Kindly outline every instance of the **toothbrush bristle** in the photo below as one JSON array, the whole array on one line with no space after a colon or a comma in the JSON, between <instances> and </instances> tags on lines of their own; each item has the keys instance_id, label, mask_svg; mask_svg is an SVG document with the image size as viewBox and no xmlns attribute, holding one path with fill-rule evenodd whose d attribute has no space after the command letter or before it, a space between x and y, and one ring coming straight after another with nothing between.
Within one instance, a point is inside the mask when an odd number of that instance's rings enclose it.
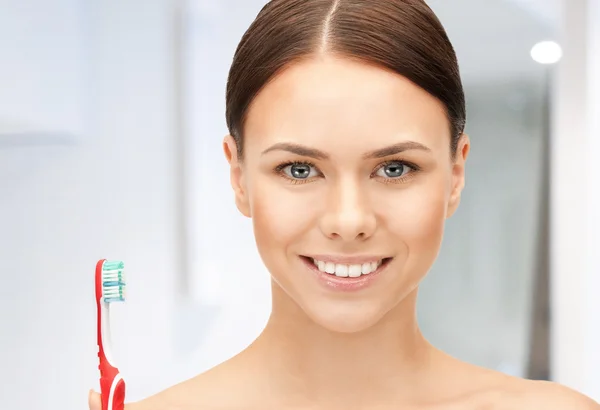
<instances>
[{"instance_id":1,"label":"toothbrush bristle","mask_svg":"<svg viewBox=\"0 0 600 410\"><path fill-rule=\"evenodd\" d=\"M105 261L102 268L102 276L103 302L108 303L121 302L125 301L125 290L126 284L124 272L124 263L121 261Z\"/></svg>"}]
</instances>

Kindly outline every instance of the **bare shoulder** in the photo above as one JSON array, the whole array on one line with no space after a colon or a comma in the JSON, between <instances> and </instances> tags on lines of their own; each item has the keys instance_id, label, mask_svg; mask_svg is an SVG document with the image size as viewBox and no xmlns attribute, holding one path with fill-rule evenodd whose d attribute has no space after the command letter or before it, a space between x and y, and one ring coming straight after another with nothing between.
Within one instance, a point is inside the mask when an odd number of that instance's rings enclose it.
<instances>
[{"instance_id":1,"label":"bare shoulder","mask_svg":"<svg viewBox=\"0 0 600 410\"><path fill-rule=\"evenodd\" d=\"M550 410L600 410L600 405L588 397L571 389L556 383L544 381L535 381L510 378L504 389L506 400L502 400L501 410L539 409Z\"/></svg>"},{"instance_id":2,"label":"bare shoulder","mask_svg":"<svg viewBox=\"0 0 600 410\"><path fill-rule=\"evenodd\" d=\"M223 390L224 383L219 383L217 376L209 371L208 372L173 386L144 400L128 405L125 410L206 410L220 408L229 408L226 402L231 398Z\"/></svg>"},{"instance_id":3,"label":"bare shoulder","mask_svg":"<svg viewBox=\"0 0 600 410\"><path fill-rule=\"evenodd\" d=\"M240 398L244 397L250 408L254 407L251 403L254 398L248 394L247 389L240 377L239 373L235 372L235 368L226 362L214 368L193 378L180 383L146 399L126 406L126 410L202 410L240 408Z\"/></svg>"},{"instance_id":4,"label":"bare shoulder","mask_svg":"<svg viewBox=\"0 0 600 410\"><path fill-rule=\"evenodd\" d=\"M600 405L588 397L567 387L553 382L529 380L511 376L495 371L474 366L467 364L463 379L470 386L464 389L470 392L465 396L467 400L457 404L456 408L464 409L469 408L503 410L600 410Z\"/></svg>"}]
</instances>

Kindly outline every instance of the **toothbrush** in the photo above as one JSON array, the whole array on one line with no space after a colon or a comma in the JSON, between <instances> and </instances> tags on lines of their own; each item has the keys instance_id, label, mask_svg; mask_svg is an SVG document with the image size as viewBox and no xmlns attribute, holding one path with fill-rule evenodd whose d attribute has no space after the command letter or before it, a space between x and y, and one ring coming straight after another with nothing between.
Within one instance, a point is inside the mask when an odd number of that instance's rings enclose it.
<instances>
[{"instance_id":1,"label":"toothbrush","mask_svg":"<svg viewBox=\"0 0 600 410\"><path fill-rule=\"evenodd\" d=\"M97 332L99 352L99 363L102 410L124 410L125 383L118 369L115 365L112 355L110 336L110 304L125 301L125 292L124 263L120 261L108 261L103 259L97 262L95 274L95 284L97 307Z\"/></svg>"}]
</instances>

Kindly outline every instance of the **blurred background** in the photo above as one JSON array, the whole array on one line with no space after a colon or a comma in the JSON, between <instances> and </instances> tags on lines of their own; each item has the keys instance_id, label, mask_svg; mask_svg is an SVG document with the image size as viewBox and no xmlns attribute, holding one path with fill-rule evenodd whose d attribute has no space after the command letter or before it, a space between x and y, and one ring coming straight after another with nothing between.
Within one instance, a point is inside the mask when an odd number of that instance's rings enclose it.
<instances>
[{"instance_id":1,"label":"blurred background","mask_svg":"<svg viewBox=\"0 0 600 410\"><path fill-rule=\"evenodd\" d=\"M234 48L266 0L0 0L0 272L4 281L0 301L0 387L5 409L86 409L87 390L98 387L93 272L98 258L124 259L128 272L128 301L114 312L115 357L128 383L128 400L138 400L210 368L246 347L265 325L270 308L269 277L257 254L250 224L236 211L220 142L227 131L224 116L224 85ZM428 2L444 24L457 50L468 102L467 130L472 140L466 191L459 211L449 222L442 253L422 287L418 313L423 331L434 344L467 361L518 376L559 381L600 400L600 262L595 251L600 243L600 139L600 2L596 0L432 0Z\"/></svg>"}]
</instances>

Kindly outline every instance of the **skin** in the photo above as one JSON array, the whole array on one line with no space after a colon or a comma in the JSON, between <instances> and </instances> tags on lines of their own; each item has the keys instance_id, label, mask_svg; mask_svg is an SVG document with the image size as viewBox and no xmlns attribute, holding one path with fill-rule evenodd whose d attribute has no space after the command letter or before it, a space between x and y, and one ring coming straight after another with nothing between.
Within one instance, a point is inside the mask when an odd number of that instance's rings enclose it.
<instances>
[{"instance_id":1,"label":"skin","mask_svg":"<svg viewBox=\"0 0 600 410\"><path fill-rule=\"evenodd\" d=\"M455 157L451 156L449 125L442 103L403 77L377 67L328 55L322 55L290 66L265 87L251 105L245 129L244 158L237 158L234 139L225 137L224 152L231 167L231 183L240 213L252 219L258 250L272 277L273 311L265 330L249 348L212 370L143 401L126 406L127 410L260 409L421 409L426 410L483 409L545 409L600 410L600 406L576 392L552 383L521 380L461 362L432 347L420 333L415 313L418 286L434 262L440 249L446 220L456 211L465 182L465 165L470 145L468 136L462 134ZM339 292L322 285L300 255L365 255L392 259L369 287L353 292ZM294 144L320 151L318 158L287 151L281 144ZM399 144L408 149L378 158L367 157L370 152ZM90 392L90 410L100 410L98 394ZM286 166L291 161L301 165Z\"/></svg>"}]
</instances>

